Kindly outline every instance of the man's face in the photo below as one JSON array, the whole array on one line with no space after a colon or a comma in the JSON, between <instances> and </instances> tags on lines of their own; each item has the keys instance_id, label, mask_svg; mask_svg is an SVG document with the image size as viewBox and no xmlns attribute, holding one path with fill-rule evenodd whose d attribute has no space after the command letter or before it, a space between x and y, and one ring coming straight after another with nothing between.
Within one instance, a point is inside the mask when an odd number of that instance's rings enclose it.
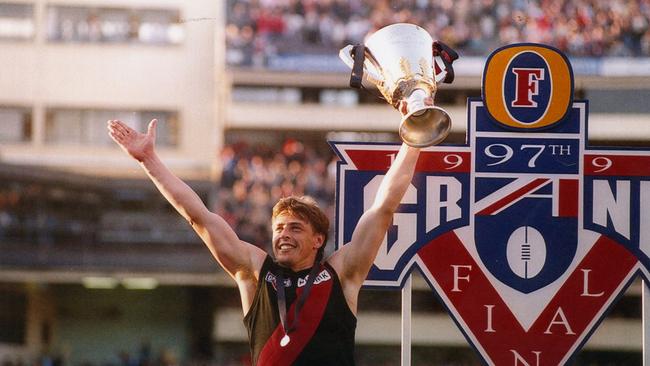
<instances>
[{"instance_id":1,"label":"man's face","mask_svg":"<svg viewBox=\"0 0 650 366\"><path fill-rule=\"evenodd\" d=\"M311 224L297 217L287 214L281 214L274 219L272 223L273 235L273 253L278 263L295 271L311 267L315 259L317 251L323 243L323 235L316 233Z\"/></svg>"}]
</instances>

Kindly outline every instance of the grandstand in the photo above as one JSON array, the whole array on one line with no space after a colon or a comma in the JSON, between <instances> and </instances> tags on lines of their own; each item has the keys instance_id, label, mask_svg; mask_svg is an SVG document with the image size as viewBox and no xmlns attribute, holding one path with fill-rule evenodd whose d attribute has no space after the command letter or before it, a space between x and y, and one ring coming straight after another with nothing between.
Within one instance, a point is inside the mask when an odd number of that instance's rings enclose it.
<instances>
[{"instance_id":1,"label":"grandstand","mask_svg":"<svg viewBox=\"0 0 650 366\"><path fill-rule=\"evenodd\" d=\"M649 1L549 0L508 1L494 0L425 1L313 0L188 1L174 0L0 0L0 320L0 362L3 366L50 362L57 365L230 365L246 364L248 351L237 290L188 226L159 195L137 167L106 136L105 121L120 117L141 131L151 118L159 118L158 144L164 161L196 190L212 210L221 213L245 239L264 247L269 241L268 217L274 200L289 193L314 195L333 217L335 158L326 140L395 141L399 115L372 91L348 88L349 72L336 55L341 46L362 41L365 33L394 22L416 22L460 52L455 83L441 86L436 102L450 112L454 124L448 143L464 143L466 131L466 99L481 96L481 74L486 56L497 47L514 42L544 42L569 54L576 76L576 98L590 100L590 144L649 146L650 140L650 5ZM413 364L477 365L479 360L423 280L415 278L413 301ZM579 353L577 361L589 365L641 364L641 282L632 285ZM400 292L364 290L361 295L357 341L359 365L393 365L399 362Z\"/></svg>"}]
</instances>

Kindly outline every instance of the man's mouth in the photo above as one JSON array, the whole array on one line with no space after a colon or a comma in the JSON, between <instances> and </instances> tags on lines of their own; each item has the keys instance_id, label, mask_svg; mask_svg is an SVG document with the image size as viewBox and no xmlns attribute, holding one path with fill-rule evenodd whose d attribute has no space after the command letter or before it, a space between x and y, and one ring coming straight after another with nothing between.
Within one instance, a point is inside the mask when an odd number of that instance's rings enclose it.
<instances>
[{"instance_id":1,"label":"man's mouth","mask_svg":"<svg viewBox=\"0 0 650 366\"><path fill-rule=\"evenodd\" d=\"M296 248L296 246L292 244L288 243L281 243L276 247L280 250L289 250L295 248Z\"/></svg>"}]
</instances>

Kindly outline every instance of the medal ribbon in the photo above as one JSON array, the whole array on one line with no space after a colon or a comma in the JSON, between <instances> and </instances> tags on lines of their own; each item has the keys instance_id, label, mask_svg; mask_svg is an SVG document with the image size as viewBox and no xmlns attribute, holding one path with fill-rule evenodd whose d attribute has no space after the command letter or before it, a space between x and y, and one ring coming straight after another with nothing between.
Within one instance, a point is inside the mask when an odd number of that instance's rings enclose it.
<instances>
[{"instance_id":1,"label":"medal ribbon","mask_svg":"<svg viewBox=\"0 0 650 366\"><path fill-rule=\"evenodd\" d=\"M282 326L286 335L288 336L290 332L297 328L299 321L299 314L302 309L317 275L318 271L321 268L320 263L316 262L312 267L308 276L307 283L306 283L302 292L298 297L294 311L293 324L289 325L287 320L286 299L283 271L279 272L277 277L278 281L277 287L278 305L279 314Z\"/></svg>"}]
</instances>

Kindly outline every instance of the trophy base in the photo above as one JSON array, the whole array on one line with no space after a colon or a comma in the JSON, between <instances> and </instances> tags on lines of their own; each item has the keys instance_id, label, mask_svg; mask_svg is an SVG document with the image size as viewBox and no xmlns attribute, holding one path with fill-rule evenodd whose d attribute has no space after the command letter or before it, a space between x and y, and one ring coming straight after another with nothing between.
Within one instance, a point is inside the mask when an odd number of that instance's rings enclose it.
<instances>
[{"instance_id":1,"label":"trophy base","mask_svg":"<svg viewBox=\"0 0 650 366\"><path fill-rule=\"evenodd\" d=\"M399 135L403 142L410 146L419 148L436 145L442 142L448 136L451 126L451 120L446 111L438 107L432 106L414 111L406 115L401 122L399 130Z\"/></svg>"}]
</instances>

